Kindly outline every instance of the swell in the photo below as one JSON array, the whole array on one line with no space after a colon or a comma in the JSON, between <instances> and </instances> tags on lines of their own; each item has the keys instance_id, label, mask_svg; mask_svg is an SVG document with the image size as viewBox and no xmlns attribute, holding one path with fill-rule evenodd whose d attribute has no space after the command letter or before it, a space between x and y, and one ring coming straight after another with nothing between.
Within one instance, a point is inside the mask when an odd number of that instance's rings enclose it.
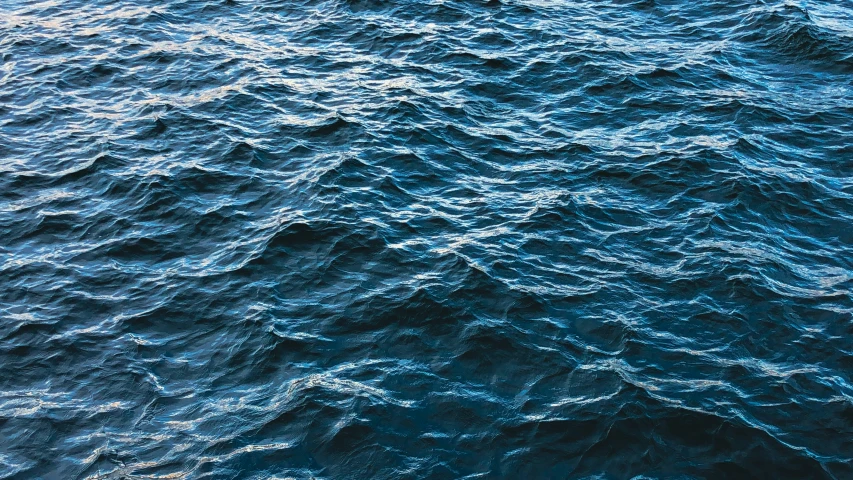
<instances>
[{"instance_id":1,"label":"swell","mask_svg":"<svg viewBox=\"0 0 853 480\"><path fill-rule=\"evenodd\" d=\"M745 15L739 28L735 30L737 38L741 41L753 44L760 49L778 54L793 61L804 60L816 62L820 67L849 73L853 63L853 58L847 46L849 39L838 32L818 26L807 9L793 4L786 3L781 5L756 9Z\"/></svg>"}]
</instances>

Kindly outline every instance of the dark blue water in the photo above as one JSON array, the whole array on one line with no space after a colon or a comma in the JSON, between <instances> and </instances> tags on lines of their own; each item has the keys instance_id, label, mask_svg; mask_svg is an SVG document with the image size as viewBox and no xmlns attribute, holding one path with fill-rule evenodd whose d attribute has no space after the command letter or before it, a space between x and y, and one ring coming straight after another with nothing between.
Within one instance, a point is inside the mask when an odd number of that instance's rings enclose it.
<instances>
[{"instance_id":1,"label":"dark blue water","mask_svg":"<svg viewBox=\"0 0 853 480\"><path fill-rule=\"evenodd\" d=\"M1 0L0 15L0 479L34 479L769 478L853 478L853 5L849 0L420 1Z\"/></svg>"}]
</instances>

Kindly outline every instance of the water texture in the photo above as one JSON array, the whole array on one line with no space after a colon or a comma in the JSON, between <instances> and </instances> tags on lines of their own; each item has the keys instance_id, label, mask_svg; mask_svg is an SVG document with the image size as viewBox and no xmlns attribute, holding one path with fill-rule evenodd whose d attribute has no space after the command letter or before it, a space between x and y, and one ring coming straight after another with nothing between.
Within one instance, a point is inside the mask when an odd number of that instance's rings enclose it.
<instances>
[{"instance_id":1,"label":"water texture","mask_svg":"<svg viewBox=\"0 0 853 480\"><path fill-rule=\"evenodd\" d=\"M797 478L853 479L853 4L849 0L415 1L2 0L0 23L0 478L11 479Z\"/></svg>"}]
</instances>

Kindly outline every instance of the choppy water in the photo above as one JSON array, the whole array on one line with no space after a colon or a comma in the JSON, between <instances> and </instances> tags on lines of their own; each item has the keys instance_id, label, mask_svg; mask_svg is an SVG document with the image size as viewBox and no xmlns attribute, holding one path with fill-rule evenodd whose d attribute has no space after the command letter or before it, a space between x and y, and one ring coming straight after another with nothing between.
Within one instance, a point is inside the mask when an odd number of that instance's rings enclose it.
<instances>
[{"instance_id":1,"label":"choppy water","mask_svg":"<svg viewBox=\"0 0 853 480\"><path fill-rule=\"evenodd\" d=\"M853 478L853 4L846 0L457 1L3 1L0 24L0 477L12 479L274 478Z\"/></svg>"}]
</instances>

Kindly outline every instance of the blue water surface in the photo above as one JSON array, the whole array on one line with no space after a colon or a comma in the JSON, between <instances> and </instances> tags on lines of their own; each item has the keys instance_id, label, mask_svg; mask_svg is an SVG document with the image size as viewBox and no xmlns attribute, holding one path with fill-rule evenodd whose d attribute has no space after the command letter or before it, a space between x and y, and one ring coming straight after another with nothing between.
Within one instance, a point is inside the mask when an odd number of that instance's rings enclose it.
<instances>
[{"instance_id":1,"label":"blue water surface","mask_svg":"<svg viewBox=\"0 0 853 480\"><path fill-rule=\"evenodd\" d=\"M853 4L848 0L490 0L280 0L0 0L0 479L262 479L853 478Z\"/></svg>"}]
</instances>

